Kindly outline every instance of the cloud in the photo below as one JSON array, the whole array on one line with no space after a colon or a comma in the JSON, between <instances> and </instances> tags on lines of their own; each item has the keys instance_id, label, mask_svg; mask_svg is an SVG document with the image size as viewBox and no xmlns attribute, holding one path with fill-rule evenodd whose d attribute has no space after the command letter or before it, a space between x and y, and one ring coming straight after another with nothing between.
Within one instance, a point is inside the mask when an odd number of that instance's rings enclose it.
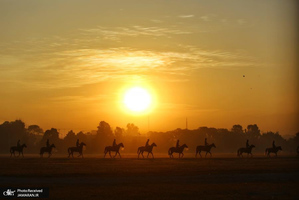
<instances>
[{"instance_id":1,"label":"cloud","mask_svg":"<svg viewBox=\"0 0 299 200\"><path fill-rule=\"evenodd\" d=\"M177 16L180 18L192 18L196 15L179 15L181 16Z\"/></svg>"},{"instance_id":2,"label":"cloud","mask_svg":"<svg viewBox=\"0 0 299 200\"><path fill-rule=\"evenodd\" d=\"M99 26L99 27L91 29L81 29L82 33L85 35L97 35L97 36L101 35L103 39L107 40L120 41L122 37L136 37L141 36L162 37L169 37L169 35L180 35L191 34L191 32L187 31L183 31L178 29L170 28L154 27L156 26L150 27L139 26L123 27L111 27L113 28L103 27Z\"/></svg>"},{"instance_id":3,"label":"cloud","mask_svg":"<svg viewBox=\"0 0 299 200\"><path fill-rule=\"evenodd\" d=\"M200 19L206 22L211 21L216 17L218 16L214 14L209 14L207 15L201 16Z\"/></svg>"},{"instance_id":4,"label":"cloud","mask_svg":"<svg viewBox=\"0 0 299 200\"><path fill-rule=\"evenodd\" d=\"M0 53L1 83L15 83L33 89L53 89L60 88L79 87L88 84L93 84L110 80L123 80L160 78L161 80L175 82L180 81L188 81L191 75L197 70L204 68L236 69L244 67L262 66L255 59L240 51L228 52L217 50L209 50L190 45L182 44L178 44L177 40L173 40L171 44L171 48L164 48L159 51L152 49L124 47L109 40L121 40L122 37L129 37L138 38L141 36L166 37L184 34L191 34L191 32L185 31L175 28L135 26L128 27L97 27L93 29L80 30L79 34L74 37L65 37L37 38L31 39L17 46L22 46L21 50L10 43L5 53ZM108 41L108 45L99 47L93 44L101 44L103 38Z\"/></svg>"}]
</instances>

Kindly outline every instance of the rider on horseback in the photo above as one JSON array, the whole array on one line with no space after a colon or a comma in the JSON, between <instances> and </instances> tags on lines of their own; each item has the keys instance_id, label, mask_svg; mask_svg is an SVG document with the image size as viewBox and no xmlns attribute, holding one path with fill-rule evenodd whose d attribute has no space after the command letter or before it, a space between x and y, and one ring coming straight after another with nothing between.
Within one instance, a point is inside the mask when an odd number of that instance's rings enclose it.
<instances>
[{"instance_id":1,"label":"rider on horseback","mask_svg":"<svg viewBox=\"0 0 299 200\"><path fill-rule=\"evenodd\" d=\"M177 139L176 148L179 148L180 147L179 143L179 139L178 141Z\"/></svg>"},{"instance_id":2,"label":"rider on horseback","mask_svg":"<svg viewBox=\"0 0 299 200\"><path fill-rule=\"evenodd\" d=\"M114 148L117 144L116 143L116 139L114 139L112 147L113 146Z\"/></svg>"},{"instance_id":3,"label":"rider on horseback","mask_svg":"<svg viewBox=\"0 0 299 200\"><path fill-rule=\"evenodd\" d=\"M275 149L276 148L275 141L276 140L273 140L272 145L273 148Z\"/></svg>"},{"instance_id":4,"label":"rider on horseback","mask_svg":"<svg viewBox=\"0 0 299 200\"><path fill-rule=\"evenodd\" d=\"M21 145L20 144L20 140L18 140L17 145L18 150L19 149Z\"/></svg>"},{"instance_id":5,"label":"rider on horseback","mask_svg":"<svg viewBox=\"0 0 299 200\"><path fill-rule=\"evenodd\" d=\"M149 139L148 139L145 145L145 147L148 147L149 145Z\"/></svg>"},{"instance_id":6,"label":"rider on horseback","mask_svg":"<svg viewBox=\"0 0 299 200\"><path fill-rule=\"evenodd\" d=\"M207 138L205 138L205 146L206 146L210 145L207 143Z\"/></svg>"},{"instance_id":7,"label":"rider on horseback","mask_svg":"<svg viewBox=\"0 0 299 200\"><path fill-rule=\"evenodd\" d=\"M79 147L79 139L77 139L76 146L77 147Z\"/></svg>"},{"instance_id":8,"label":"rider on horseback","mask_svg":"<svg viewBox=\"0 0 299 200\"><path fill-rule=\"evenodd\" d=\"M249 140L247 138L246 145L247 150L248 149L250 145L249 144Z\"/></svg>"}]
</instances>

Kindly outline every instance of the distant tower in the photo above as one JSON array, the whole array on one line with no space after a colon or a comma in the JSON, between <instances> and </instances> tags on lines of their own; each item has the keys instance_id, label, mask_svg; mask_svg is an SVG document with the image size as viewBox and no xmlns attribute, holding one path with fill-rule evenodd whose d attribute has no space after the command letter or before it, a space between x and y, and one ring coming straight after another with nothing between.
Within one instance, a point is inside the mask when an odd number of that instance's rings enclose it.
<instances>
[{"instance_id":1,"label":"distant tower","mask_svg":"<svg viewBox=\"0 0 299 200\"><path fill-rule=\"evenodd\" d=\"M186 131L188 128L188 119L186 117Z\"/></svg>"}]
</instances>

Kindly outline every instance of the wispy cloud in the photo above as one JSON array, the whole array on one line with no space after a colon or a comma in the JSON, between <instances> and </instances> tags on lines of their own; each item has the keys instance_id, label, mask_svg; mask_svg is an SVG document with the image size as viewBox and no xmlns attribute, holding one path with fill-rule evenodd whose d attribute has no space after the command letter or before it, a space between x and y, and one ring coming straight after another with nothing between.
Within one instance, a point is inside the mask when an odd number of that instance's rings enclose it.
<instances>
[{"instance_id":1,"label":"wispy cloud","mask_svg":"<svg viewBox=\"0 0 299 200\"><path fill-rule=\"evenodd\" d=\"M126 47L113 42L119 41L124 37L134 38L138 39L139 36L160 37L166 37L178 35L193 34L188 31L183 31L177 28L146 27L142 26L132 26L128 27L97 27L93 29L88 29L80 30L79 35L73 39L60 37L30 39L26 44L17 44L25 46L22 52L18 49L14 49L12 44L5 53L0 51L0 67L2 70L0 76L2 82L13 82L17 84L21 84L33 89L79 87L83 85L97 83L109 80L130 80L142 77L148 79L164 76L163 81L188 81L189 77L193 72L202 68L217 68L234 69L245 67L260 66L255 59L247 55L243 52L228 52L217 50L209 50L190 45L183 44L178 44L175 39L171 44L172 48L167 48L158 51L151 49ZM111 45L99 47L93 44L98 43L104 40L109 40Z\"/></svg>"},{"instance_id":2,"label":"wispy cloud","mask_svg":"<svg viewBox=\"0 0 299 200\"><path fill-rule=\"evenodd\" d=\"M182 18L191 18L195 16L196 15L191 15L193 14L189 15L180 15L177 17Z\"/></svg>"},{"instance_id":3,"label":"wispy cloud","mask_svg":"<svg viewBox=\"0 0 299 200\"><path fill-rule=\"evenodd\" d=\"M161 37L165 36L169 37L169 35L174 35L191 34L191 32L189 31L183 31L178 29L170 28L154 27L156 26L150 27L137 26L125 27L114 27L110 28L106 27L100 27L99 25L99 27L91 29L83 29L81 30L83 34L88 35L102 35L103 39L107 40L120 41L122 37L133 37L144 36Z\"/></svg>"}]
</instances>

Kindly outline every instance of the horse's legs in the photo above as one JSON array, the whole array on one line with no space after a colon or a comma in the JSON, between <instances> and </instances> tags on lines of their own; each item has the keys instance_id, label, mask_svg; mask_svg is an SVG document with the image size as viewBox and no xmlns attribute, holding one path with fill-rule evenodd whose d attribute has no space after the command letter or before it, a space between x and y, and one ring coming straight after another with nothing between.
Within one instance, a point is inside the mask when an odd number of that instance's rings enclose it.
<instances>
[{"instance_id":1,"label":"horse's legs","mask_svg":"<svg viewBox=\"0 0 299 200\"><path fill-rule=\"evenodd\" d=\"M23 150L22 152L22 157L24 157Z\"/></svg>"},{"instance_id":2,"label":"horse's legs","mask_svg":"<svg viewBox=\"0 0 299 200\"><path fill-rule=\"evenodd\" d=\"M207 157L208 152L206 152L205 157L206 159L206 155Z\"/></svg>"},{"instance_id":3,"label":"horse's legs","mask_svg":"<svg viewBox=\"0 0 299 200\"><path fill-rule=\"evenodd\" d=\"M183 152L182 155L182 159L184 155L184 154Z\"/></svg>"},{"instance_id":4,"label":"horse's legs","mask_svg":"<svg viewBox=\"0 0 299 200\"><path fill-rule=\"evenodd\" d=\"M153 159L154 157L154 156L152 152L151 151L152 157Z\"/></svg>"},{"instance_id":5,"label":"horse's legs","mask_svg":"<svg viewBox=\"0 0 299 200\"><path fill-rule=\"evenodd\" d=\"M210 151L209 150L210 156L211 158L212 156L212 155Z\"/></svg>"},{"instance_id":6,"label":"horse's legs","mask_svg":"<svg viewBox=\"0 0 299 200\"><path fill-rule=\"evenodd\" d=\"M121 157L121 156L118 150L117 154L118 152L120 159Z\"/></svg>"}]
</instances>

